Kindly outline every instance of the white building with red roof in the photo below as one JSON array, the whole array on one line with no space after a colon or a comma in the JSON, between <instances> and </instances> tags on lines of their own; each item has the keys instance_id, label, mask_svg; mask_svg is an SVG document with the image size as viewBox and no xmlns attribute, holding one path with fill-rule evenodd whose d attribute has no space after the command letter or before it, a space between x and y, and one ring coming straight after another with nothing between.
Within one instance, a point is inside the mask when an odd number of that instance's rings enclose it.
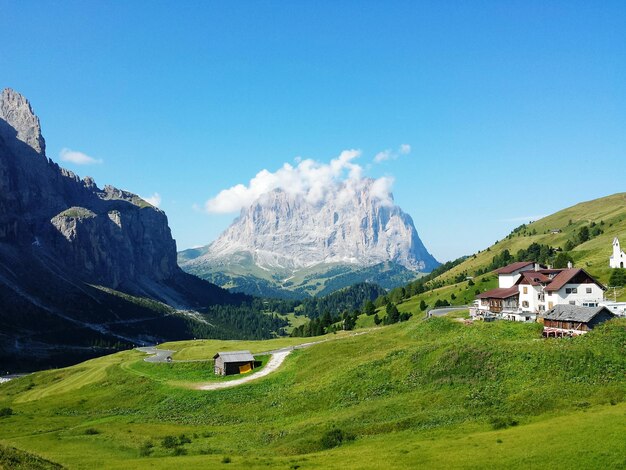
<instances>
[{"instance_id":1,"label":"white building with red roof","mask_svg":"<svg viewBox=\"0 0 626 470\"><path fill-rule=\"evenodd\" d=\"M553 308L558 305L571 305L595 307L603 300L605 287L597 281L583 269L570 267L566 269L557 269L545 268L533 262L526 263L514 263L498 270L499 287L482 293L477 296L477 306L474 310L474 315L485 316L494 314L504 319L519 321L535 321L537 315ZM510 286L512 277L516 278L514 284Z\"/></svg>"},{"instance_id":2,"label":"white building with red roof","mask_svg":"<svg viewBox=\"0 0 626 470\"><path fill-rule=\"evenodd\" d=\"M498 282L500 288L508 288L514 286L520 277L522 272L535 269L535 263L531 261L532 262L519 262L513 263L501 268L496 270L495 273L498 274Z\"/></svg>"}]
</instances>

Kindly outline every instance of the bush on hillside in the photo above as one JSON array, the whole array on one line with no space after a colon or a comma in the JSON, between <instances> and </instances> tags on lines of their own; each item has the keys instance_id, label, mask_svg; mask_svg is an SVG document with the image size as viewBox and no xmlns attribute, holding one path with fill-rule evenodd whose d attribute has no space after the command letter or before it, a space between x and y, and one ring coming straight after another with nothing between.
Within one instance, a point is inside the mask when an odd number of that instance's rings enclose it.
<instances>
[{"instance_id":1,"label":"bush on hillside","mask_svg":"<svg viewBox=\"0 0 626 470\"><path fill-rule=\"evenodd\" d=\"M161 442L161 446L165 448L173 448L177 446L178 446L178 439L174 436L168 435L163 438Z\"/></svg>"},{"instance_id":2,"label":"bush on hillside","mask_svg":"<svg viewBox=\"0 0 626 470\"><path fill-rule=\"evenodd\" d=\"M154 447L153 443L151 441L147 441L140 447L139 451L139 455L142 457L147 457L151 455L153 447Z\"/></svg>"},{"instance_id":3,"label":"bush on hillside","mask_svg":"<svg viewBox=\"0 0 626 470\"><path fill-rule=\"evenodd\" d=\"M613 269L609 281L609 286L615 287L622 286L626 285L626 269L617 268Z\"/></svg>"},{"instance_id":4,"label":"bush on hillside","mask_svg":"<svg viewBox=\"0 0 626 470\"><path fill-rule=\"evenodd\" d=\"M490 422L494 430L504 429L510 426L516 426L519 424L518 420L512 418L507 416L507 417L498 416L492 418Z\"/></svg>"},{"instance_id":5,"label":"bush on hillside","mask_svg":"<svg viewBox=\"0 0 626 470\"><path fill-rule=\"evenodd\" d=\"M323 449L329 449L337 447L348 441L354 440L355 436L338 428L332 428L324 433L321 439L320 444Z\"/></svg>"}]
</instances>

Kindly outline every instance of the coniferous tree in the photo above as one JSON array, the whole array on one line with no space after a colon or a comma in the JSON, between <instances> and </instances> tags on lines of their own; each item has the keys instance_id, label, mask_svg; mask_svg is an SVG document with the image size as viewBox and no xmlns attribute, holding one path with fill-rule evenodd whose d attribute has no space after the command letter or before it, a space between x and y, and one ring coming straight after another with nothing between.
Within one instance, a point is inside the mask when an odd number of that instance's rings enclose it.
<instances>
[{"instance_id":1,"label":"coniferous tree","mask_svg":"<svg viewBox=\"0 0 626 470\"><path fill-rule=\"evenodd\" d=\"M369 316L374 315L376 311L376 308L374 304L371 300L369 300L365 303L364 308L364 312Z\"/></svg>"},{"instance_id":2,"label":"coniferous tree","mask_svg":"<svg viewBox=\"0 0 626 470\"><path fill-rule=\"evenodd\" d=\"M400 319L400 314L396 306L396 305L391 302L389 303L388 303L386 307L386 311L385 324L392 324L396 323L401 320Z\"/></svg>"}]
</instances>

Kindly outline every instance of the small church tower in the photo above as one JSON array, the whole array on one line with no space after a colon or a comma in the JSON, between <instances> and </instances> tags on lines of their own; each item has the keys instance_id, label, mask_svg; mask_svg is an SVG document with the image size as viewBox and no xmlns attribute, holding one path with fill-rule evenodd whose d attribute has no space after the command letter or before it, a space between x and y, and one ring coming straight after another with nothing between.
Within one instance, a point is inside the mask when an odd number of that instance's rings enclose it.
<instances>
[{"instance_id":1,"label":"small church tower","mask_svg":"<svg viewBox=\"0 0 626 470\"><path fill-rule=\"evenodd\" d=\"M619 241L617 237L615 237L613 243L613 255L610 257L609 264L611 268L624 268L626 264L626 254L621 250Z\"/></svg>"}]
</instances>

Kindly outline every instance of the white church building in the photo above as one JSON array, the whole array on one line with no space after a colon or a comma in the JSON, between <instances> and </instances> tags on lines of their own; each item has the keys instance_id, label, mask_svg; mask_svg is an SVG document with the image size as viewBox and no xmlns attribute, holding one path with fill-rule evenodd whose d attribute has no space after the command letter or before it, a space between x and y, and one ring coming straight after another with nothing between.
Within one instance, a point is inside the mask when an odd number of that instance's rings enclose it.
<instances>
[{"instance_id":1,"label":"white church building","mask_svg":"<svg viewBox=\"0 0 626 470\"><path fill-rule=\"evenodd\" d=\"M622 268L626 267L626 254L621 250L619 241L617 237L615 237L613 243L613 254L609 260L609 266L612 268Z\"/></svg>"}]
</instances>

